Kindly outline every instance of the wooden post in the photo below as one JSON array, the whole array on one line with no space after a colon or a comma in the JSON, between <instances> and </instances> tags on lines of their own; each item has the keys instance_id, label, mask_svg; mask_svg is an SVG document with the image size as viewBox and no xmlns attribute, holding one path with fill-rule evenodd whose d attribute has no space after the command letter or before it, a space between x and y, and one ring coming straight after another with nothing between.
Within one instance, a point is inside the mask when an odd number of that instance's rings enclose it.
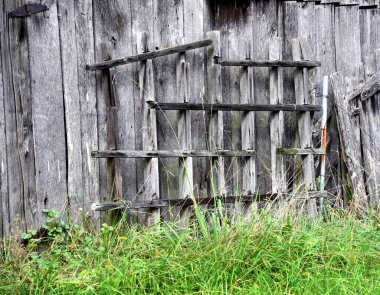
<instances>
[{"instance_id":1,"label":"wooden post","mask_svg":"<svg viewBox=\"0 0 380 295\"><path fill-rule=\"evenodd\" d=\"M296 102L298 104L307 104L314 103L313 93L309 81L309 71L303 68L296 70L294 79ZM301 183L296 183L296 192L300 189L306 191L315 190L315 181L314 160L313 155L308 155L304 156L301 156L302 162L302 172L303 178ZM310 112L298 113L298 129L300 145L301 148L305 148L312 147L312 124ZM306 59L305 53L306 47L302 45L300 39L292 39L292 51L294 60L299 60ZM316 215L317 211L315 198L306 202L306 208L308 216L312 217Z\"/></svg>"},{"instance_id":2,"label":"wooden post","mask_svg":"<svg viewBox=\"0 0 380 295\"><path fill-rule=\"evenodd\" d=\"M220 56L220 31L211 31L206 34L207 38L213 40L213 45L208 47L207 48L207 60L206 67L207 71L206 84L206 98L208 103L218 103L222 102L221 83L221 66L214 63L214 58ZM211 111L209 115L208 128L208 147L210 151L223 149L223 114L219 111ZM222 195L226 193L224 169L224 159L221 157L211 158L210 185L212 195Z\"/></svg>"},{"instance_id":3,"label":"wooden post","mask_svg":"<svg viewBox=\"0 0 380 295\"><path fill-rule=\"evenodd\" d=\"M271 151L272 193L279 193L284 192L286 188L286 184L284 167L283 156L277 152L277 149L283 146L284 128L284 122L283 111L272 112L270 118L270 127ZM283 104L283 72L282 68L272 68L270 74L270 100L271 104ZM282 39L274 36L269 43L269 60L282 60Z\"/></svg>"},{"instance_id":4,"label":"wooden post","mask_svg":"<svg viewBox=\"0 0 380 295\"><path fill-rule=\"evenodd\" d=\"M189 63L187 62L185 53L181 53L178 58L176 67L177 89L178 102L189 103ZM179 197L182 198L193 196L193 161L192 157L184 157L179 159L179 186ZM180 150L191 150L191 138L192 134L191 129L191 111L186 110L178 112L178 139L180 147ZM181 224L187 224L188 214L189 211L185 208L180 208L179 216Z\"/></svg>"},{"instance_id":5,"label":"wooden post","mask_svg":"<svg viewBox=\"0 0 380 295\"><path fill-rule=\"evenodd\" d=\"M147 102L151 101L155 101L153 66L152 60L148 60L140 62L139 76L140 98L142 117L142 134L143 150L148 151L152 151L157 150L157 138L156 115L156 110L150 109ZM159 199L159 177L158 158L152 158L146 160L144 171L144 191L142 195L141 201L150 201ZM140 212L145 213L139 217L139 221L147 226L159 222L160 218L160 209L144 210ZM148 48L148 34L146 32L138 34L137 40L138 44L138 48Z\"/></svg>"},{"instance_id":6,"label":"wooden post","mask_svg":"<svg viewBox=\"0 0 380 295\"><path fill-rule=\"evenodd\" d=\"M251 111L247 111L242 113L241 130L242 150L255 150L255 113ZM254 95L254 88L253 67L242 67L240 70L240 104L254 104L255 100ZM256 161L255 156L251 157L243 158L242 185L242 195L247 195L254 194L256 190ZM251 42L247 42L245 45L245 56L247 59L251 58ZM249 212L253 204L248 205L246 217L249 218Z\"/></svg>"}]
</instances>

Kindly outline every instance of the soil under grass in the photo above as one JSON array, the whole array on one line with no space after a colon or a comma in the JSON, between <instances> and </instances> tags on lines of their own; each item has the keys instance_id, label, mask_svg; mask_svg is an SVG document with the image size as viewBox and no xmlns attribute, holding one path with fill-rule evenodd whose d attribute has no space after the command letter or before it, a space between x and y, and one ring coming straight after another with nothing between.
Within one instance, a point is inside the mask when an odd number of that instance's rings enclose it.
<instances>
[{"instance_id":1,"label":"soil under grass","mask_svg":"<svg viewBox=\"0 0 380 295\"><path fill-rule=\"evenodd\" d=\"M39 254L32 246L22 248L10 240L3 240L0 259L0 294L142 294L146 293L165 294L380 294L380 224L376 217L365 220L358 220L346 215L341 214L324 221L294 220L290 218L279 220L263 215L250 223L237 223L233 226L224 221L207 231L196 222L186 229L176 230L173 225L164 224L150 228L128 227L119 225L114 228L104 225L102 231L91 231L77 226L69 231L65 239L56 239Z\"/></svg>"}]
</instances>

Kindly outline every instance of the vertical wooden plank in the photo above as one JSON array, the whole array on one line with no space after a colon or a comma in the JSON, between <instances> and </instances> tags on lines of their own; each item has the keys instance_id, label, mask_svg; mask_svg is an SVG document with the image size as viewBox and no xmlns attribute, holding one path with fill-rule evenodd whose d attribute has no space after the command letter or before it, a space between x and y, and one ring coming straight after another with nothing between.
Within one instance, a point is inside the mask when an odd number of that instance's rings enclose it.
<instances>
[{"instance_id":1,"label":"vertical wooden plank","mask_svg":"<svg viewBox=\"0 0 380 295\"><path fill-rule=\"evenodd\" d=\"M184 31L183 18L183 1L171 0L167 1L153 1L154 7L154 33L153 38L154 48L163 48L182 43ZM154 60L155 74L156 83L155 84L155 92L157 101L172 102L176 102L176 61L179 55L171 55L158 59ZM158 149L164 149L169 150L178 149L179 146L178 139L177 121L178 111L172 111L164 114L157 111ZM163 199L178 198L179 190L178 175L178 159L160 159L160 194ZM165 214L165 218L170 217Z\"/></svg>"},{"instance_id":2,"label":"vertical wooden plank","mask_svg":"<svg viewBox=\"0 0 380 295\"><path fill-rule=\"evenodd\" d=\"M322 66L317 69L316 79L318 96L316 98L316 104L322 105L322 84L323 76L336 72L336 57L334 29L334 24L335 12L334 5L328 4L330 5L319 5L315 6L316 12L317 44L316 49L317 60L321 62ZM341 169L340 165L341 161L339 155L339 131L336 122L336 117L333 111L334 109L334 99L331 87L329 87L328 104L328 113L327 148L327 155L325 185L326 190L334 189L336 191L337 199L341 197L342 193L341 178L342 180ZM316 146L320 146L320 141L319 130L317 136L318 139L314 142ZM314 119L315 126L320 126L320 121L315 121Z\"/></svg>"},{"instance_id":3,"label":"vertical wooden plank","mask_svg":"<svg viewBox=\"0 0 380 295\"><path fill-rule=\"evenodd\" d=\"M3 74L3 68L2 55L0 55L0 151L1 149L0 158L0 212L1 216L0 219L0 238L5 236L8 232L9 223L9 207L8 203L9 199L8 191L7 166L7 153L6 136L5 129L6 131L5 118L5 104L4 97ZM3 41L3 37L5 28L3 20L4 15L3 11L4 11L3 2L0 2L0 26L2 29L0 33L0 40Z\"/></svg>"},{"instance_id":4,"label":"vertical wooden plank","mask_svg":"<svg viewBox=\"0 0 380 295\"><path fill-rule=\"evenodd\" d=\"M269 41L271 36L278 36L277 1L271 0L261 0L253 2L253 23L252 27L253 53L252 58L266 60L269 58ZM271 179L270 164L271 158L270 147L270 126L268 113L263 112L257 112L255 116L256 142L256 153L257 185L261 192L266 192L271 191ZM269 104L270 101L268 88L269 82L269 68L254 68L255 101L258 104Z\"/></svg>"},{"instance_id":5,"label":"vertical wooden plank","mask_svg":"<svg viewBox=\"0 0 380 295\"><path fill-rule=\"evenodd\" d=\"M133 93L133 87L136 82L133 78L133 66L123 66L110 70L111 76L109 84L106 71L98 74L97 96L98 116L99 148L106 149L107 145L106 141L107 135L107 106L117 107L117 123L118 127L117 136L117 147L121 149L134 149L136 144L135 119L135 101L133 95L125 95ZM131 10L130 1L113 0L105 2L97 0L93 2L94 10L94 30L96 49L96 61L112 58L111 55L115 58L132 54L131 35ZM134 198L137 192L136 185L136 159L120 160L122 186L121 192L116 194L116 198ZM109 192L104 189L105 185L105 180L104 178L106 166L104 161L100 161L101 190L101 194L104 199ZM108 56L104 55L104 47L109 48ZM112 99L112 94L115 100L113 105ZM116 184L120 181L117 176Z\"/></svg>"},{"instance_id":6,"label":"vertical wooden plank","mask_svg":"<svg viewBox=\"0 0 380 295\"><path fill-rule=\"evenodd\" d=\"M303 69L297 69L294 78L296 101L297 104L309 104L313 103L311 96L310 89L305 81L309 81L308 72ZM296 184L296 190L302 190L307 191L315 189L315 179L314 160L312 155L308 155L306 156L302 156L302 172L303 176L302 183ZM312 147L312 129L310 112L303 112L298 114L298 128L300 143L300 147L303 148ZM300 39L292 39L293 60L301 60L304 58L303 53L304 47L301 47ZM317 211L315 199L306 202L307 208L307 214L312 217L316 215Z\"/></svg>"},{"instance_id":7,"label":"vertical wooden plank","mask_svg":"<svg viewBox=\"0 0 380 295\"><path fill-rule=\"evenodd\" d=\"M98 141L96 91L96 85L95 74L85 70L85 65L95 61L94 33L93 22L93 0L85 0L83 1L74 1L74 7L76 28L77 36L76 40L77 56L78 86L81 110L81 135L82 141L81 145L82 155L83 193L82 202L84 211L89 212L92 203L100 201L99 190L99 169L98 160L91 157L91 152L98 149Z\"/></svg>"},{"instance_id":8,"label":"vertical wooden plank","mask_svg":"<svg viewBox=\"0 0 380 295\"><path fill-rule=\"evenodd\" d=\"M206 32L206 37L213 40L213 45L206 48L207 53L206 74L207 72L206 81L206 97L208 103L219 103L223 101L221 93L221 69L220 65L214 63L214 56L220 56L220 32L216 31ZM213 111L208 115L210 116L208 124L208 142L210 150L216 150L223 149L223 114L219 111ZM224 167L224 159L221 157L212 158L212 164L210 180L210 186L212 195L222 195L226 193Z\"/></svg>"},{"instance_id":9,"label":"vertical wooden plank","mask_svg":"<svg viewBox=\"0 0 380 295\"><path fill-rule=\"evenodd\" d=\"M148 43L147 48L142 47L141 41L141 32L146 32L149 36L153 36L153 26L154 22L153 18L154 12L153 1L131 1L131 8L132 38L133 47L132 54L139 54L145 52L149 48L154 49L152 37L147 41ZM135 128L136 132L135 139L135 150L143 150L142 125L143 121L142 112L143 105L145 105L145 101L140 101L140 94L141 88L139 84L140 63L136 63L131 65L133 70L132 77L134 83L133 94L134 100L138 103L135 103ZM136 159L136 168L137 192L135 196L131 196L131 200L138 199L144 199L144 188L146 180L145 178L144 171L146 165L146 161L141 159Z\"/></svg>"},{"instance_id":10,"label":"vertical wooden plank","mask_svg":"<svg viewBox=\"0 0 380 295\"><path fill-rule=\"evenodd\" d=\"M272 112L270 116L270 128L271 150L271 164L272 186L272 193L278 193L285 192L286 188L285 169L282 155L277 154L277 149L283 146L284 122L283 111L278 112ZM282 68L272 68L270 74L270 104L283 104L283 72ZM269 53L269 60L282 60L282 48L281 46L282 42L281 38L273 37L270 42Z\"/></svg>"},{"instance_id":11,"label":"vertical wooden plank","mask_svg":"<svg viewBox=\"0 0 380 295\"><path fill-rule=\"evenodd\" d=\"M342 74L338 73L334 73L331 77L331 85L333 89L335 98L341 140L343 153L343 158L348 170L348 176L351 189L352 187L351 198L352 196L351 205L352 207L357 213L362 214L365 212L367 204L367 197L365 189L365 183L362 169L363 167L363 161L361 152L360 131L359 120L352 115L352 109L348 102L345 98L346 88Z\"/></svg>"},{"instance_id":12,"label":"vertical wooden plank","mask_svg":"<svg viewBox=\"0 0 380 295\"><path fill-rule=\"evenodd\" d=\"M82 207L83 199L83 186L84 180L82 172L81 123L81 112L80 99L78 87L78 77L76 43L76 30L74 6L74 1L59 1L58 4L60 43L62 67L63 91L65 119L65 125L67 152L67 180L69 204L71 216L75 217L75 211Z\"/></svg>"},{"instance_id":13,"label":"vertical wooden plank","mask_svg":"<svg viewBox=\"0 0 380 295\"><path fill-rule=\"evenodd\" d=\"M189 94L190 87L189 78L190 73L189 64L186 60L185 53L181 53L178 58L176 67L177 83L177 98L179 102L188 103L190 99ZM193 190L193 159L190 157L185 157L179 160L179 193L180 191L179 198L185 198L194 195ZM178 114L178 138L181 150L189 150L192 148L191 143L192 134L191 125L191 111L180 111ZM188 217L188 210L179 208L181 214L175 217L179 217L182 224L186 224L186 220Z\"/></svg>"},{"instance_id":14,"label":"vertical wooden plank","mask_svg":"<svg viewBox=\"0 0 380 295\"><path fill-rule=\"evenodd\" d=\"M143 150L154 151L152 150L157 150L157 144L156 109L150 109L147 102L150 101L155 101L155 93L153 69L153 65L152 60L148 60L139 63L140 65L139 77L140 97L142 116L142 136ZM152 158L146 160L144 171L144 178L145 180L143 197L141 199L144 201L148 201L155 200L160 198L159 177L159 169L158 158ZM160 218L160 209L153 209L149 210L140 211L146 213L139 217L141 222L146 225L150 225L159 222ZM148 44L148 36L146 32L139 35L138 41L138 47L149 49Z\"/></svg>"},{"instance_id":15,"label":"vertical wooden plank","mask_svg":"<svg viewBox=\"0 0 380 295\"><path fill-rule=\"evenodd\" d=\"M59 30L57 10L57 1L53 0L47 0L40 3L49 6L48 12L36 15L32 18L27 18L29 49L31 82L31 94L33 98L33 116L35 151L36 171L36 191L40 208L44 206L50 209L53 208L59 210L63 209L67 200L67 183L66 150L63 91L62 86L62 75L60 53Z\"/></svg>"},{"instance_id":16,"label":"vertical wooden plank","mask_svg":"<svg viewBox=\"0 0 380 295\"><path fill-rule=\"evenodd\" d=\"M205 79L205 51L203 47L198 49L186 52L186 60L189 64L189 74L188 76L190 88L189 90L190 102L197 103L201 103L204 99L205 89L204 91ZM205 36L204 32L205 20L204 13L206 5L204 0L195 0L191 1L183 1L184 9L184 36L185 42L193 42L197 40L202 40ZM194 150L207 150L206 127L206 113L202 111L191 111L191 118L192 140L191 144ZM193 171L194 193L198 196L207 196L207 183L208 177L207 158L193 158Z\"/></svg>"},{"instance_id":17,"label":"vertical wooden plank","mask_svg":"<svg viewBox=\"0 0 380 295\"><path fill-rule=\"evenodd\" d=\"M240 104L251 104L255 103L254 90L254 80L252 67L244 67L240 69ZM255 112L247 112L242 114L241 132L242 140L242 150L255 150ZM255 193L256 189L256 161L254 157L250 157L246 159L245 158L243 163L242 194L247 195ZM252 46L250 41L246 41L245 47L246 51L245 58L251 59L252 55L251 50Z\"/></svg>"}]
</instances>

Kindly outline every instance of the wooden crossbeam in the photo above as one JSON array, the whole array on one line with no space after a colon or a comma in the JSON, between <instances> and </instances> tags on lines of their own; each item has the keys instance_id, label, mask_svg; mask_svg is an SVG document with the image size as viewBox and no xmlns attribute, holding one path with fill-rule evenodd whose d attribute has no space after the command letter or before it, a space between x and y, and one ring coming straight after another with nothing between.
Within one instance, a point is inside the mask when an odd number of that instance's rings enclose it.
<instances>
[{"instance_id":1,"label":"wooden crossbeam","mask_svg":"<svg viewBox=\"0 0 380 295\"><path fill-rule=\"evenodd\" d=\"M321 111L322 109L321 105L303 104L238 104L216 103L213 104L209 103L175 103L153 102L148 102L152 109L169 110L193 110L216 111L288 111L290 112L295 111L299 112L310 111Z\"/></svg>"},{"instance_id":2,"label":"wooden crossbeam","mask_svg":"<svg viewBox=\"0 0 380 295\"><path fill-rule=\"evenodd\" d=\"M281 148L277 149L277 151L278 154L289 155L323 155L326 153L322 150L324 149L316 148Z\"/></svg>"},{"instance_id":3,"label":"wooden crossbeam","mask_svg":"<svg viewBox=\"0 0 380 295\"><path fill-rule=\"evenodd\" d=\"M317 61L310 61L306 60L302 61L286 60L225 60L218 58L220 57L215 57L215 63L219 64L222 66L233 66L256 67L297 67L308 68L319 67L321 66L321 62Z\"/></svg>"},{"instance_id":4,"label":"wooden crossbeam","mask_svg":"<svg viewBox=\"0 0 380 295\"><path fill-rule=\"evenodd\" d=\"M213 43L211 39L207 39L205 40L199 41L191 43L181 45L167 48L150 52L139 54L132 56L106 61L90 65L86 65L86 69L91 71L107 69L110 68L126 64L128 64L164 56L174 54L191 50L208 46Z\"/></svg>"},{"instance_id":5,"label":"wooden crossbeam","mask_svg":"<svg viewBox=\"0 0 380 295\"><path fill-rule=\"evenodd\" d=\"M363 101L369 98L374 95L378 92L380 91L380 72L376 72L376 73L364 82L358 86L345 97L349 101L354 99L358 97Z\"/></svg>"},{"instance_id":6,"label":"wooden crossbeam","mask_svg":"<svg viewBox=\"0 0 380 295\"><path fill-rule=\"evenodd\" d=\"M97 158L174 158L197 157L250 157L256 154L254 150L235 150L237 151L229 150L220 150L212 151L180 150L170 150L148 151L126 150L110 150L106 151L92 151L92 157Z\"/></svg>"},{"instance_id":7,"label":"wooden crossbeam","mask_svg":"<svg viewBox=\"0 0 380 295\"><path fill-rule=\"evenodd\" d=\"M92 211L106 211L118 209L129 209L152 208L159 208L173 206L186 207L196 205L214 205L216 200L220 200L223 204L229 204L237 202L242 202L246 203L262 201L272 201L281 198L312 199L318 198L322 196L326 196L327 192L325 191L308 191L310 192L281 194L277 193L256 194L240 196L223 196L199 198L193 198L189 197L184 199L156 200L141 202L129 202L131 201L119 202L97 203L92 204Z\"/></svg>"}]
</instances>

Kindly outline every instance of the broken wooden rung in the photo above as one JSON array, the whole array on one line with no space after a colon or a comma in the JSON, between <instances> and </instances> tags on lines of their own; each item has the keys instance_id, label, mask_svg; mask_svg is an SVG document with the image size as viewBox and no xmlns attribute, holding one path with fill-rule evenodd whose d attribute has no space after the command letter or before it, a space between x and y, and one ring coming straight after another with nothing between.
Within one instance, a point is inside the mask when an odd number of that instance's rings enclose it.
<instances>
[{"instance_id":1,"label":"broken wooden rung","mask_svg":"<svg viewBox=\"0 0 380 295\"><path fill-rule=\"evenodd\" d=\"M255 150L235 150L237 151L229 150L206 151L184 150L171 150L149 151L125 150L108 150L104 151L92 151L92 157L97 158L172 158L195 157L250 157L255 155Z\"/></svg>"},{"instance_id":2,"label":"broken wooden rung","mask_svg":"<svg viewBox=\"0 0 380 295\"><path fill-rule=\"evenodd\" d=\"M319 105L295 104L236 104L216 103L212 104L208 103L169 103L148 101L149 106L153 109L166 110L193 110L216 111L285 111L294 112L317 111L321 111L323 107Z\"/></svg>"},{"instance_id":3,"label":"broken wooden rung","mask_svg":"<svg viewBox=\"0 0 380 295\"><path fill-rule=\"evenodd\" d=\"M214 62L222 66L232 66L255 67L294 67L309 68L320 67L321 63L318 61L309 61L305 60L301 61L287 60L224 60L219 57L215 57Z\"/></svg>"},{"instance_id":4,"label":"broken wooden rung","mask_svg":"<svg viewBox=\"0 0 380 295\"><path fill-rule=\"evenodd\" d=\"M86 65L86 69L91 71L108 69L114 67L126 64L128 64L155 58L173 54L183 52L194 49L205 47L211 45L213 42L209 38L205 40L199 41L191 43L181 45L144 53L118 59L115 59L94 64L90 65Z\"/></svg>"},{"instance_id":5,"label":"broken wooden rung","mask_svg":"<svg viewBox=\"0 0 380 295\"><path fill-rule=\"evenodd\" d=\"M323 149L319 148L278 148L277 151L278 154L289 155L324 155L325 153Z\"/></svg>"},{"instance_id":6,"label":"broken wooden rung","mask_svg":"<svg viewBox=\"0 0 380 295\"><path fill-rule=\"evenodd\" d=\"M214 205L217 199L218 200L225 204L229 204L237 202L250 203L248 202L273 201L282 198L303 199L305 200L313 198L319 198L327 195L327 191L310 191L296 194L289 193L287 194L270 193L264 194L255 194L243 196L223 196L199 198L190 197L183 199L179 199L163 200L159 199L150 201L140 202L132 202L128 201L103 203L93 203L91 207L92 211L106 211L118 209L129 209L154 208L159 208L173 206L186 207L196 205Z\"/></svg>"}]
</instances>

